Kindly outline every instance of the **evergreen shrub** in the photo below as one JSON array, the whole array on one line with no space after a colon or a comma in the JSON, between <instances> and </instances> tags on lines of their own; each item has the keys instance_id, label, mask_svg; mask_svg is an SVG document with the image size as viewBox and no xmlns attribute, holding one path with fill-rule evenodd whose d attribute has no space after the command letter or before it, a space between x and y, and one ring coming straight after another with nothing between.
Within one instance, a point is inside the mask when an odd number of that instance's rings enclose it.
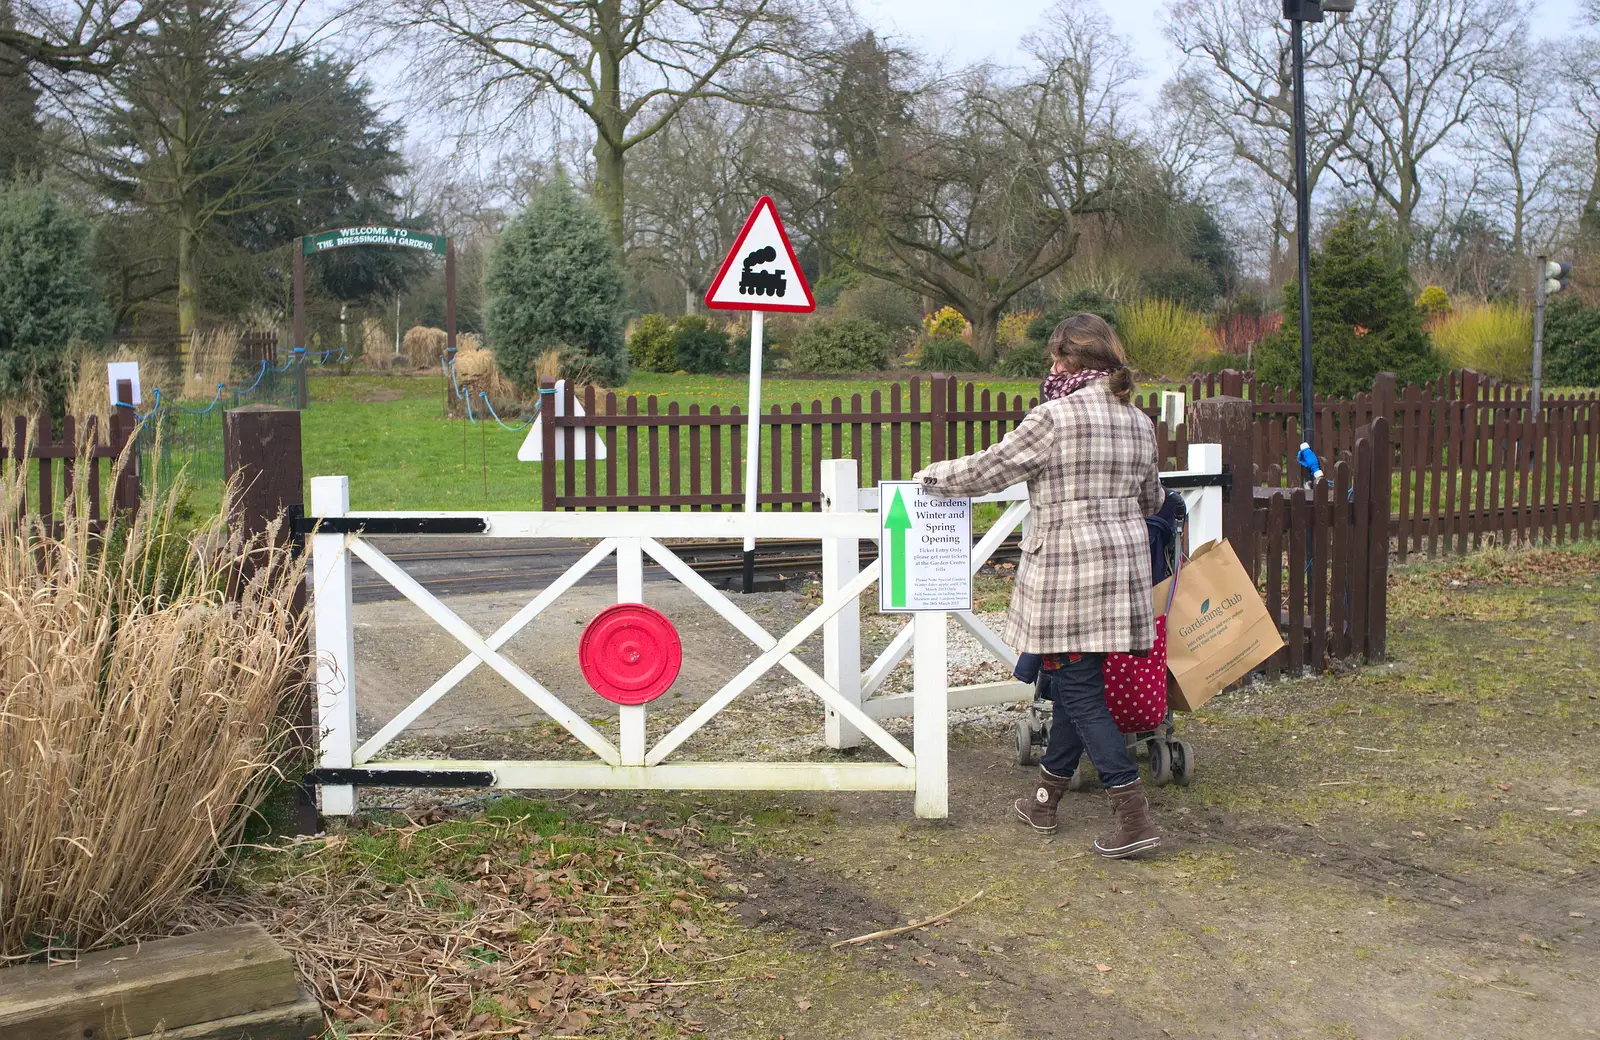
<instances>
[{"instance_id":1,"label":"evergreen shrub","mask_svg":"<svg viewBox=\"0 0 1600 1040\"><path fill-rule=\"evenodd\" d=\"M626 281L621 257L593 204L579 196L565 177L558 177L535 191L526 208L507 224L489 252L485 277L487 338L504 373L526 392L537 386L536 360L548 350L561 350L564 376L614 386L626 381L631 365L623 339Z\"/></svg>"},{"instance_id":2,"label":"evergreen shrub","mask_svg":"<svg viewBox=\"0 0 1600 1040\"><path fill-rule=\"evenodd\" d=\"M64 405L69 354L86 346L99 346L110 328L109 314L90 268L91 228L84 216L46 186L20 179L0 184L0 398L42 396L49 411L58 415Z\"/></svg>"},{"instance_id":3,"label":"evergreen shrub","mask_svg":"<svg viewBox=\"0 0 1600 1040\"><path fill-rule=\"evenodd\" d=\"M957 339L935 339L923 345L916 366L926 370L944 372L979 372L985 369L975 351L964 341Z\"/></svg>"},{"instance_id":4,"label":"evergreen shrub","mask_svg":"<svg viewBox=\"0 0 1600 1040\"><path fill-rule=\"evenodd\" d=\"M892 339L881 325L864 318L842 315L814 317L795 338L790 350L791 369L800 372L822 373L881 370L887 365Z\"/></svg>"},{"instance_id":5,"label":"evergreen shrub","mask_svg":"<svg viewBox=\"0 0 1600 1040\"><path fill-rule=\"evenodd\" d=\"M1421 311L1414 305L1408 272L1386 229L1351 213L1340 220L1328 233L1324 246L1309 258L1314 387L1318 393L1345 398L1370 390L1375 376L1384 371L1395 373L1401 386L1411 382L1422 383L1441 375L1446 368L1423 330ZM1260 386L1298 389L1300 378L1300 340L1298 319L1298 283L1290 281L1283 288L1284 324L1262 342L1256 356L1256 372Z\"/></svg>"}]
</instances>

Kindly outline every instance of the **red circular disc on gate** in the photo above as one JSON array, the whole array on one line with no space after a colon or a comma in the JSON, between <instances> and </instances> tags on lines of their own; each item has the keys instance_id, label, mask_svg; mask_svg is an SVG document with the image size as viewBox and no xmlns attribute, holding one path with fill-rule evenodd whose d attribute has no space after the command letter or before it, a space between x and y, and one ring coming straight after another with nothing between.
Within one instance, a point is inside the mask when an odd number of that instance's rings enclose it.
<instances>
[{"instance_id":1,"label":"red circular disc on gate","mask_svg":"<svg viewBox=\"0 0 1600 1040\"><path fill-rule=\"evenodd\" d=\"M579 658L581 670L595 692L610 701L624 705L640 705L659 697L669 689L679 674L682 661L681 641L675 628L664 614L643 604L627 603L609 607L599 613L586 627L580 639Z\"/></svg>"}]
</instances>

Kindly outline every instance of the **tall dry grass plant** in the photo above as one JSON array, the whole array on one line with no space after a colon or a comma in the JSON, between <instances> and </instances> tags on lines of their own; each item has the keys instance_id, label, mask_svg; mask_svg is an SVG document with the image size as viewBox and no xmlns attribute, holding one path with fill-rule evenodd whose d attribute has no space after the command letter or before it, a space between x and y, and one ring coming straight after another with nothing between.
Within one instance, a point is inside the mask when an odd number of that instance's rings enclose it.
<instances>
[{"instance_id":1,"label":"tall dry grass plant","mask_svg":"<svg viewBox=\"0 0 1600 1040\"><path fill-rule=\"evenodd\" d=\"M210 401L215 395L219 384L228 384L233 378L235 361L239 353L241 342L238 329L225 327L193 334L184 362L183 398Z\"/></svg>"},{"instance_id":2,"label":"tall dry grass plant","mask_svg":"<svg viewBox=\"0 0 1600 1040\"><path fill-rule=\"evenodd\" d=\"M224 531L220 515L199 534L181 530L176 489L155 492L137 517L96 534L85 512L69 507L54 530L20 512L26 471L15 466L0 476L0 960L96 948L158 934L237 842L248 813L260 804L294 738L281 710L304 664L304 617L291 607L304 570L288 551ZM73 501L87 502L81 482Z\"/></svg>"}]
</instances>

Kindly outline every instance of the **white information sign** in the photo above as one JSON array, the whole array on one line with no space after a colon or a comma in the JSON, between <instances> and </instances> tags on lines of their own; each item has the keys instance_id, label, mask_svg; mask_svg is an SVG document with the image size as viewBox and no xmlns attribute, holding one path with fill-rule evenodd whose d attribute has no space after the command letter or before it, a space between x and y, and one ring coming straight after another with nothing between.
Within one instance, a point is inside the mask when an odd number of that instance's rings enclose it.
<instances>
[{"instance_id":1,"label":"white information sign","mask_svg":"<svg viewBox=\"0 0 1600 1040\"><path fill-rule=\"evenodd\" d=\"M879 483L879 507L881 528L879 598L882 613L971 610L973 600L971 566L971 499L942 497L927 493L917 481Z\"/></svg>"},{"instance_id":2,"label":"white information sign","mask_svg":"<svg viewBox=\"0 0 1600 1040\"><path fill-rule=\"evenodd\" d=\"M116 383L120 381L130 381L132 385L132 401L123 403L142 405L142 389L140 381L139 362L111 362L107 364L108 376L108 400L114 404L117 403Z\"/></svg>"}]
</instances>

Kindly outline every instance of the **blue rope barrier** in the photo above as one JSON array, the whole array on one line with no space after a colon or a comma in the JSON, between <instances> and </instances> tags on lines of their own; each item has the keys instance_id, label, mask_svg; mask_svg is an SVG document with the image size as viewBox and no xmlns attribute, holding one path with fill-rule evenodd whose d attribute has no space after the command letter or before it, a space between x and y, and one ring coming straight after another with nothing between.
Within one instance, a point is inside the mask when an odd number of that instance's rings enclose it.
<instances>
[{"instance_id":1,"label":"blue rope barrier","mask_svg":"<svg viewBox=\"0 0 1600 1040\"><path fill-rule=\"evenodd\" d=\"M226 387L224 383L218 383L213 400L207 407L201 410L188 409L174 402L170 407L175 408L182 414L198 416L210 413L218 404Z\"/></svg>"},{"instance_id":2,"label":"blue rope barrier","mask_svg":"<svg viewBox=\"0 0 1600 1040\"><path fill-rule=\"evenodd\" d=\"M488 412L501 427L509 432L519 432L525 429L535 421L539 410L536 404L535 415L531 416L517 426L510 426L499 417L484 391L478 391Z\"/></svg>"},{"instance_id":3,"label":"blue rope barrier","mask_svg":"<svg viewBox=\"0 0 1600 1040\"><path fill-rule=\"evenodd\" d=\"M471 400L472 392L462 390L456 375L454 359L441 354L441 369L450 381L451 389L456 398L463 402L467 420L475 426L480 420L474 413ZM535 403L534 414L519 424L514 426L508 424L498 415L485 391L479 390L477 394L483 402L483 406L488 416L493 418L498 425L509 432L519 432L529 427L537 418L538 414L542 409L542 400ZM540 397L556 393L554 388L539 388Z\"/></svg>"},{"instance_id":4,"label":"blue rope barrier","mask_svg":"<svg viewBox=\"0 0 1600 1040\"><path fill-rule=\"evenodd\" d=\"M253 392L260 383L264 376L268 368L268 361L262 360L260 369L254 381L248 389L234 392L244 395Z\"/></svg>"},{"instance_id":5,"label":"blue rope barrier","mask_svg":"<svg viewBox=\"0 0 1600 1040\"><path fill-rule=\"evenodd\" d=\"M143 423L156 414L160 407L161 399L161 390L157 387L151 389L154 402L150 411L141 415L133 403L120 401L114 402L115 407L126 408L134 413L136 422Z\"/></svg>"}]
</instances>

